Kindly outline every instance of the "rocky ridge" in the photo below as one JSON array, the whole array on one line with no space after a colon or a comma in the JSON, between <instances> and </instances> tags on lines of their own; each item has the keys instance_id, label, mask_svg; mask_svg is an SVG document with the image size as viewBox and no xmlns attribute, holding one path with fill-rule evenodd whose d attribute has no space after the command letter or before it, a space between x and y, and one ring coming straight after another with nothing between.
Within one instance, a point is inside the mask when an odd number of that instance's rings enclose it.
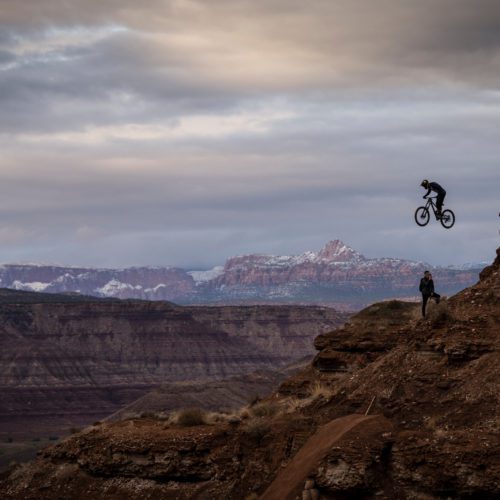
<instances>
[{"instance_id":1,"label":"rocky ridge","mask_svg":"<svg viewBox=\"0 0 500 500\"><path fill-rule=\"evenodd\" d=\"M297 497L333 499L350 498L422 499L455 498L496 499L500 488L499 390L500 272L500 248L494 264L483 271L479 283L437 306L431 305L428 319L420 319L418 305L392 301L374 304L353 317L347 325L315 340L319 352L311 365L285 382L267 402L268 410L221 424L186 427L168 425L153 418L133 419L92 427L41 453L37 461L5 473L0 483L6 498L98 497L103 498L232 498L293 499Z\"/></svg>"},{"instance_id":2,"label":"rocky ridge","mask_svg":"<svg viewBox=\"0 0 500 500\"><path fill-rule=\"evenodd\" d=\"M73 292L101 297L132 298L151 300L169 300L184 304L301 303L313 303L359 310L363 306L374 301L390 298L415 297L418 283L418 277L426 269L430 269L443 292L448 295L474 283L479 269L469 268L461 269L434 267L424 263L391 258L369 259L339 240L334 240L327 243L324 248L317 252L308 251L300 255L282 256L252 254L229 258L224 265L207 271L191 271L170 267L142 267L123 269L100 269L39 265L12 264L0 266L0 285L13 289L54 293Z\"/></svg>"}]
</instances>

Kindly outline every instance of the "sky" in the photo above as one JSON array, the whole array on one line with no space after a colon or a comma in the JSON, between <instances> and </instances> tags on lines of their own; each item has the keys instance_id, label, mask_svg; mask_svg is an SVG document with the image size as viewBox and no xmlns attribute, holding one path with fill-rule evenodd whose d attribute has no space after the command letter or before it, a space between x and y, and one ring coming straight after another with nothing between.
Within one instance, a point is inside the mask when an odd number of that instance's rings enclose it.
<instances>
[{"instance_id":1,"label":"sky","mask_svg":"<svg viewBox=\"0 0 500 500\"><path fill-rule=\"evenodd\" d=\"M165 265L204 269L224 262L228 256L250 253L295 254L320 248L331 239L340 239L368 257L397 257L444 265L492 260L499 243L500 132L500 2L496 0L205 0L0 0L0 262L49 262L106 267ZM417 227L412 217L425 192L419 185L424 177L441 183L448 192L445 204L456 212L456 227L446 231L434 221L426 228Z\"/></svg>"}]
</instances>

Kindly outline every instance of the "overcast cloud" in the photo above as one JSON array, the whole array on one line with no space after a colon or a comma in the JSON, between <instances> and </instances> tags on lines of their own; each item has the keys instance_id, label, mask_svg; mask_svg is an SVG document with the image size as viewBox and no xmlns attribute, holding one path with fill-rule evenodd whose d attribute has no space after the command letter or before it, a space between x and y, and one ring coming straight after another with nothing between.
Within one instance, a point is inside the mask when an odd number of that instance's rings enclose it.
<instances>
[{"instance_id":1,"label":"overcast cloud","mask_svg":"<svg viewBox=\"0 0 500 500\"><path fill-rule=\"evenodd\" d=\"M84 0L0 0L0 261L45 261L102 266L167 264L200 269L224 262L229 255L254 252L293 253L320 248L328 239L340 238L369 257L394 256L447 265L491 259L499 242L500 130L500 3L496 0L334 0L328 1L256 0ZM457 225L448 232L435 223L421 229L413 223L413 211L421 202L423 177L440 182L448 191L447 203L457 214Z\"/></svg>"}]
</instances>

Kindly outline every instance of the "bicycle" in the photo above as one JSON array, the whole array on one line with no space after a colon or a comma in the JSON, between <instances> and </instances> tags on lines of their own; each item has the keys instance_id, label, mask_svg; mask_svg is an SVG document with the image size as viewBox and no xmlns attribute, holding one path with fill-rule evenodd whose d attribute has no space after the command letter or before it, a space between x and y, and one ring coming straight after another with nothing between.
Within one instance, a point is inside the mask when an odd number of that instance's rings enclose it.
<instances>
[{"instance_id":1,"label":"bicycle","mask_svg":"<svg viewBox=\"0 0 500 500\"><path fill-rule=\"evenodd\" d=\"M442 211L440 218L438 215L437 208L434 200L438 197L428 197L427 202L425 206L418 207L415 212L415 222L420 226L425 226L430 222L430 217L431 207L437 221L438 219L442 226L447 229L453 227L455 220L455 216L452 210L448 209Z\"/></svg>"}]
</instances>

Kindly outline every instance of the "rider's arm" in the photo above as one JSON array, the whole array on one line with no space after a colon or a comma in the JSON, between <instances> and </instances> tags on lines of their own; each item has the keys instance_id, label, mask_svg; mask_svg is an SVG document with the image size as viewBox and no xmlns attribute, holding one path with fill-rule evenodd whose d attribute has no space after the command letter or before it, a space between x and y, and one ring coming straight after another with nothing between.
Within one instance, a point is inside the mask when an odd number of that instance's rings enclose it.
<instances>
[{"instance_id":1,"label":"rider's arm","mask_svg":"<svg viewBox=\"0 0 500 500\"><path fill-rule=\"evenodd\" d=\"M429 187L427 192L423 197L424 199L428 197L431 192L431 187L430 189Z\"/></svg>"}]
</instances>

